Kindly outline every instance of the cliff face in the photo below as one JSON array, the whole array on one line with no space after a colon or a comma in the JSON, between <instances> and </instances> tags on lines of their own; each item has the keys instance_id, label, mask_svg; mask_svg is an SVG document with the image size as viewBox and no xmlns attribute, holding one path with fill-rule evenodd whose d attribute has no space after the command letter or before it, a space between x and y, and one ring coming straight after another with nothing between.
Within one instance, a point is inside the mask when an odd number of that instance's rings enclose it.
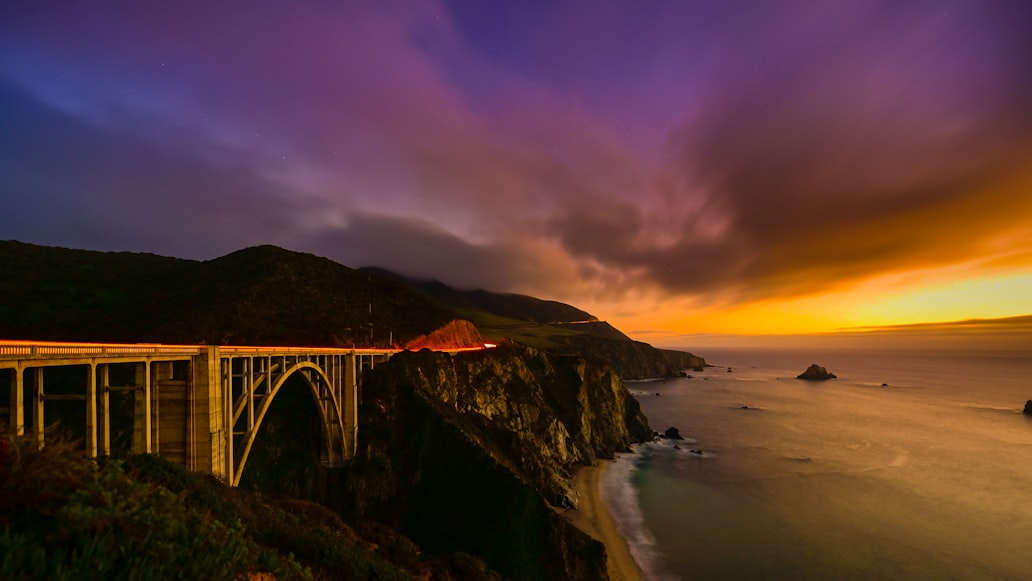
<instances>
[{"instance_id":1,"label":"cliff face","mask_svg":"<svg viewBox=\"0 0 1032 581\"><path fill-rule=\"evenodd\" d=\"M603 546L567 523L550 507L575 506L577 499L567 480L572 468L613 454L652 435L645 418L612 369L572 357L560 357L529 349L516 347L452 356L426 352L399 354L366 376L359 416L359 452L347 474L346 511L360 518L374 518L395 526L428 550L463 551L478 555L506 578L605 579L605 554Z\"/></svg>"},{"instance_id":2,"label":"cliff face","mask_svg":"<svg viewBox=\"0 0 1032 581\"><path fill-rule=\"evenodd\" d=\"M566 338L564 346L568 351L580 354L589 359L610 364L623 379L644 379L676 376L683 370L689 370L707 365L704 358L685 352L658 349L646 343L629 340L619 340L589 335L580 335Z\"/></svg>"}]
</instances>

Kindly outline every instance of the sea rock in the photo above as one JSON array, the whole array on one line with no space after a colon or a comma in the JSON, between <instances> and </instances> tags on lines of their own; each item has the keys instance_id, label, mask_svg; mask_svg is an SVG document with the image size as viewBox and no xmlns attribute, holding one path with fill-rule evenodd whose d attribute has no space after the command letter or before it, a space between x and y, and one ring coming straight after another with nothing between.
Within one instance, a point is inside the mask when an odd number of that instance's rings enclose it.
<instances>
[{"instance_id":1,"label":"sea rock","mask_svg":"<svg viewBox=\"0 0 1032 581\"><path fill-rule=\"evenodd\" d=\"M1032 400L1028 400L1025 405L1023 412L1025 415L1029 415L1032 416Z\"/></svg>"},{"instance_id":2,"label":"sea rock","mask_svg":"<svg viewBox=\"0 0 1032 581\"><path fill-rule=\"evenodd\" d=\"M801 374L797 376L797 379L810 380L827 380L837 378L834 374L829 372L825 367L815 364L811 364L808 369Z\"/></svg>"},{"instance_id":3,"label":"sea rock","mask_svg":"<svg viewBox=\"0 0 1032 581\"><path fill-rule=\"evenodd\" d=\"M685 439L680 434L678 429L675 427L670 427L664 432L663 437L669 439Z\"/></svg>"}]
</instances>

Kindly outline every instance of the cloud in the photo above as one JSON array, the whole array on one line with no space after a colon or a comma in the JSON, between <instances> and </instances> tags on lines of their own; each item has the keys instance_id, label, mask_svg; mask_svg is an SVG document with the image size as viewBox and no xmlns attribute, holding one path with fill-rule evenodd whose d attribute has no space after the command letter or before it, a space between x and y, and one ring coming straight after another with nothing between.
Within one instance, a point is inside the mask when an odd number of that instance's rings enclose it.
<instances>
[{"instance_id":1,"label":"cloud","mask_svg":"<svg viewBox=\"0 0 1032 581\"><path fill-rule=\"evenodd\" d=\"M565 248L574 258L601 262L606 270L636 273L641 285L657 285L667 293L711 293L731 302L832 290L884 272L940 266L985 257L1009 233L1027 228L1032 202L1020 193L1032 180L1026 161L1032 154L1032 114L1017 105L1016 94L1032 97L1032 88L1016 51L1031 46L1019 33L1022 26L986 27L972 32L964 24L928 22L905 10L878 41L869 36L879 26L861 21L856 29L825 31L789 40L770 30L778 42L733 52L729 60L756 70L746 77L711 86L690 117L670 134L666 172L659 194L644 198L637 209L602 201L586 212L580 200L550 222Z\"/></svg>"},{"instance_id":2,"label":"cloud","mask_svg":"<svg viewBox=\"0 0 1032 581\"><path fill-rule=\"evenodd\" d=\"M529 292L549 294L558 288L577 289L580 285L571 264L553 249L533 238L523 239L515 238L476 244L454 235L432 223L418 219L354 212L345 226L314 231L302 244L307 251L334 257L356 267L389 265L390 269L407 276L420 279L436 279L462 289L525 289Z\"/></svg>"},{"instance_id":3,"label":"cloud","mask_svg":"<svg viewBox=\"0 0 1032 581\"><path fill-rule=\"evenodd\" d=\"M251 244L270 243L314 251L354 266L375 265L464 286L535 292L572 301L668 298L682 303L739 302L838 288L881 273L964 262L1021 263L1032 202L1028 196L1032 91L1022 55L1032 54L1022 3L892 2L750 4L747 8L679 3L649 7L571 3L521 12L430 1L395 3L247 3L69 6L57 16L28 4L5 8L0 23L0 86L8 114L0 141L5 179L0 195L12 211L0 218L6 235L37 242L148 251L205 258Z\"/></svg>"}]
</instances>

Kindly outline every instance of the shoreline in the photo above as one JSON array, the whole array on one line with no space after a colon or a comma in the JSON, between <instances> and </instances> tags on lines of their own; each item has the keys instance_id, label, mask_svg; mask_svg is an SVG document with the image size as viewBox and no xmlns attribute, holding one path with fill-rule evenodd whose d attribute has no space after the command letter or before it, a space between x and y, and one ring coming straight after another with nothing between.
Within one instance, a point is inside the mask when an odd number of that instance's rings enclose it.
<instances>
[{"instance_id":1,"label":"shoreline","mask_svg":"<svg viewBox=\"0 0 1032 581\"><path fill-rule=\"evenodd\" d=\"M573 485L580 495L579 507L565 512L564 517L576 527L605 545L607 557L607 571L612 581L644 581L643 573L631 553L628 543L619 533L615 522L601 495L601 478L607 465L611 461L601 459L596 465L578 467L572 477Z\"/></svg>"}]
</instances>

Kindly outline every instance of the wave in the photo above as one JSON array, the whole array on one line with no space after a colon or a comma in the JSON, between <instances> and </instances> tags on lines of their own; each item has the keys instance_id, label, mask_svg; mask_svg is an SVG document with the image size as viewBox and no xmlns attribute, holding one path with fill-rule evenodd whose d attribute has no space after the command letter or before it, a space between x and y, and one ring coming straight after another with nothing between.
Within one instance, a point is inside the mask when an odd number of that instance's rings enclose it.
<instances>
[{"instance_id":1,"label":"wave","mask_svg":"<svg viewBox=\"0 0 1032 581\"><path fill-rule=\"evenodd\" d=\"M657 548L655 538L645 524L639 503L639 494L633 483L633 476L638 468L638 464L653 444L642 444L634 447L633 453L617 454L617 460L608 466L602 476L601 485L602 499L617 525L618 532L626 541L632 556L641 570L645 579L652 581L674 581L678 578L665 571L662 555Z\"/></svg>"}]
</instances>

